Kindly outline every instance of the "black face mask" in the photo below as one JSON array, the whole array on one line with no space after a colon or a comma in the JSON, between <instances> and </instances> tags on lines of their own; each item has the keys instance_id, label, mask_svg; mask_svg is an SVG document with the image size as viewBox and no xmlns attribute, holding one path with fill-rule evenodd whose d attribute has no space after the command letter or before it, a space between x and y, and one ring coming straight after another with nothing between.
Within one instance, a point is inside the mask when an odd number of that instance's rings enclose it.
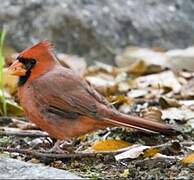
<instances>
[{"instance_id":1,"label":"black face mask","mask_svg":"<svg viewBox=\"0 0 194 180\"><path fill-rule=\"evenodd\" d=\"M26 58L18 57L17 60L24 65L25 69L26 69L26 73L25 76L22 76L20 77L18 82L18 86L20 86L24 84L25 84L25 83L28 79L31 73L31 69L35 66L36 62L36 60L31 58Z\"/></svg>"}]
</instances>

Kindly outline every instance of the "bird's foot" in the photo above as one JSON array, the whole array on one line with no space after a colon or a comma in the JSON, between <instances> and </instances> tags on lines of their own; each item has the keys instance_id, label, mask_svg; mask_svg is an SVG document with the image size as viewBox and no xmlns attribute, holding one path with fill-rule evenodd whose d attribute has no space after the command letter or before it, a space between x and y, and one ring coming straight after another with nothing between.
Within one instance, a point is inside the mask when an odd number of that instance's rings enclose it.
<instances>
[{"instance_id":1,"label":"bird's foot","mask_svg":"<svg viewBox=\"0 0 194 180\"><path fill-rule=\"evenodd\" d=\"M70 147L72 150L72 143L69 143L71 142L64 140L66 141L62 140L64 141L58 140L57 140L54 145L49 151L51 153L69 153Z\"/></svg>"}]
</instances>

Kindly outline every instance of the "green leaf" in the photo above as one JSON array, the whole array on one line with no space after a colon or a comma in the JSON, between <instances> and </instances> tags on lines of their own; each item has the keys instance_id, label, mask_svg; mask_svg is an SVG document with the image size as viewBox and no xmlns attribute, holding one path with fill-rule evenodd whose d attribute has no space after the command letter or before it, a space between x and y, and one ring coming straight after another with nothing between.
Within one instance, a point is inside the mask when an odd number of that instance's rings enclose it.
<instances>
[{"instance_id":1,"label":"green leaf","mask_svg":"<svg viewBox=\"0 0 194 180\"><path fill-rule=\"evenodd\" d=\"M3 81L3 68L5 63L3 53L3 48L6 32L6 31L3 27L3 29L0 36L0 88L2 91L2 99L1 97L2 101L2 106L4 116L5 115L7 115L7 111L6 102L4 94L3 85L4 84Z\"/></svg>"}]
</instances>

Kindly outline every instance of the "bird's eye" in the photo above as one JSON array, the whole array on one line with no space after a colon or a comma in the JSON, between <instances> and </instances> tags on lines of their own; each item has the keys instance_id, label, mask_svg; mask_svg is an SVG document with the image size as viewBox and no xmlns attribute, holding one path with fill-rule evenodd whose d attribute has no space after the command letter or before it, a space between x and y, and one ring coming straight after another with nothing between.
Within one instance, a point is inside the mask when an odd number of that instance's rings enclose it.
<instances>
[{"instance_id":1,"label":"bird's eye","mask_svg":"<svg viewBox=\"0 0 194 180\"><path fill-rule=\"evenodd\" d=\"M32 59L31 62L31 64L36 64L36 60Z\"/></svg>"},{"instance_id":2,"label":"bird's eye","mask_svg":"<svg viewBox=\"0 0 194 180\"><path fill-rule=\"evenodd\" d=\"M24 63L25 61L25 59L19 57L17 58L19 62Z\"/></svg>"}]
</instances>

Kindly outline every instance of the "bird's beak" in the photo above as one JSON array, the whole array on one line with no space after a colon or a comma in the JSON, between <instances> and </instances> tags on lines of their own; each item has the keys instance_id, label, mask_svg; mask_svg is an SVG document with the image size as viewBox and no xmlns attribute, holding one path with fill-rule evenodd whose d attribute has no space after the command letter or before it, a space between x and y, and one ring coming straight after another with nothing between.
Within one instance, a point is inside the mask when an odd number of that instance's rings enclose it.
<instances>
[{"instance_id":1,"label":"bird's beak","mask_svg":"<svg viewBox=\"0 0 194 180\"><path fill-rule=\"evenodd\" d=\"M23 64L17 60L9 67L8 71L11 75L20 76L25 76L26 74L26 70Z\"/></svg>"}]
</instances>

